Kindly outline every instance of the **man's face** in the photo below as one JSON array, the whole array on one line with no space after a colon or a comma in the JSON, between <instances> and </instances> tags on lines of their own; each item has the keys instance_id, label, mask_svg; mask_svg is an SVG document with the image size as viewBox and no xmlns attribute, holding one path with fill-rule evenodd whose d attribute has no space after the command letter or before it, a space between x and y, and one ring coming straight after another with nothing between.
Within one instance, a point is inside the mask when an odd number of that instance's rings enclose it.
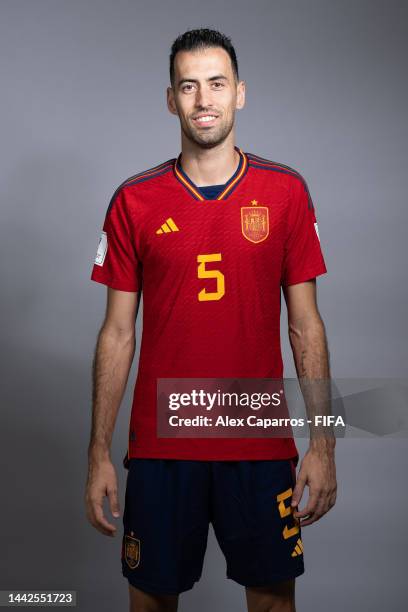
<instances>
[{"instance_id":1,"label":"man's face","mask_svg":"<svg viewBox=\"0 0 408 612\"><path fill-rule=\"evenodd\" d=\"M222 47L214 47L201 50L189 51L181 51L176 54L174 64L175 80L173 87L169 87L167 91L167 99L169 111L179 116L181 128L186 138L203 147L209 148L217 145L225 140L233 128L235 116L235 110L244 106L245 98L245 84L242 80L236 84L230 58L227 52Z\"/></svg>"}]
</instances>

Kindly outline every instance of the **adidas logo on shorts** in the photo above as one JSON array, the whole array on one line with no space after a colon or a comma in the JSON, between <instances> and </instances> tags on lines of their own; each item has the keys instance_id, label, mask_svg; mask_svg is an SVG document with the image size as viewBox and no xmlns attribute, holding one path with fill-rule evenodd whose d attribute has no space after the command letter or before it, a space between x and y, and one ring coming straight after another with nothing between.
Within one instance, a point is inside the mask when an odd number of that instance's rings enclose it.
<instances>
[{"instance_id":1,"label":"adidas logo on shorts","mask_svg":"<svg viewBox=\"0 0 408 612\"><path fill-rule=\"evenodd\" d=\"M291 555L293 557L299 556L299 555L303 554L303 544L300 538L299 538Z\"/></svg>"}]
</instances>

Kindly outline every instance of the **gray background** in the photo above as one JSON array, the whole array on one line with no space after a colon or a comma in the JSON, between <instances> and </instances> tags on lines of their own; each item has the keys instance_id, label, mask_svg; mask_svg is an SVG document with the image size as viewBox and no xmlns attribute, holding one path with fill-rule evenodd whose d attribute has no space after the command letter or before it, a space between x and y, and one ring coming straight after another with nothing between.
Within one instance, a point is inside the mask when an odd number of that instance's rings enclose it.
<instances>
[{"instance_id":1,"label":"gray background","mask_svg":"<svg viewBox=\"0 0 408 612\"><path fill-rule=\"evenodd\" d=\"M90 368L97 333L104 315L106 288L89 279L106 208L115 187L127 177L177 155L180 145L179 121L165 109L169 47L176 36L191 27L215 27L231 36L237 50L241 76L247 83L247 107L237 114L237 144L245 150L296 167L306 179L315 203L328 274L318 280L319 306L328 331L333 377L403 377L407 375L406 201L407 121L407 3L402 1L276 1L174 2L3 0L0 38L2 79L1 228L2 402L1 445L2 473L0 589L76 589L79 610L127 610L127 584L120 571L120 540L103 537L87 523L83 503L90 418ZM321 522L304 529L306 574L298 580L298 610L345 611L401 610L404 599L407 561L406 492L407 441L394 439L338 440L337 453L339 496L337 505ZM202 580L181 598L180 610L244 610L243 589L225 577L225 563L211 532ZM122 503L126 475L121 463L125 449L135 368L133 368L114 437L113 456L119 472ZM295 376L283 312L282 334L287 376ZM137 329L140 346L140 316Z\"/></svg>"}]
</instances>

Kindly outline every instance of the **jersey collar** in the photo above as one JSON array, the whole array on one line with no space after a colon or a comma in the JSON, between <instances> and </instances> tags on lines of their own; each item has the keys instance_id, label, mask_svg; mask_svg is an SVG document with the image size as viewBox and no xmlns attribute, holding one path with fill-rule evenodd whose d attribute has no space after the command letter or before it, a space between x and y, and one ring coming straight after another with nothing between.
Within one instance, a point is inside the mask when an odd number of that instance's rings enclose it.
<instances>
[{"instance_id":1,"label":"jersey collar","mask_svg":"<svg viewBox=\"0 0 408 612\"><path fill-rule=\"evenodd\" d=\"M225 200L238 185L245 175L248 169L248 159L244 152L239 147L234 146L235 150L239 153L240 158L237 170L225 184L223 191L219 194L216 200ZM200 192L197 187L184 171L181 166L181 152L175 161L173 168L176 179L181 182L183 186L187 189L194 198L201 201L205 201L206 199Z\"/></svg>"}]
</instances>

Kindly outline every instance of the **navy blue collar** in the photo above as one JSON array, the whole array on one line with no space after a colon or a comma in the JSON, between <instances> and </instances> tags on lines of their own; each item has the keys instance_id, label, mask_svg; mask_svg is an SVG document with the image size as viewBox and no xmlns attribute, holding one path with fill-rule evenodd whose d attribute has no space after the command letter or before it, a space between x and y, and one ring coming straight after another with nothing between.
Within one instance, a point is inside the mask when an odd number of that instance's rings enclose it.
<instances>
[{"instance_id":1,"label":"navy blue collar","mask_svg":"<svg viewBox=\"0 0 408 612\"><path fill-rule=\"evenodd\" d=\"M223 188L216 198L217 200L226 199L232 192L240 182L245 175L248 169L248 161L245 153L238 147L234 146L235 150L239 153L240 158L238 166L235 172L223 186ZM209 198L204 197L200 189L188 176L184 171L181 165L181 160L182 154L180 153L174 164L174 172L175 176L192 195L198 200L204 200ZM216 186L207 186L212 188Z\"/></svg>"}]
</instances>

